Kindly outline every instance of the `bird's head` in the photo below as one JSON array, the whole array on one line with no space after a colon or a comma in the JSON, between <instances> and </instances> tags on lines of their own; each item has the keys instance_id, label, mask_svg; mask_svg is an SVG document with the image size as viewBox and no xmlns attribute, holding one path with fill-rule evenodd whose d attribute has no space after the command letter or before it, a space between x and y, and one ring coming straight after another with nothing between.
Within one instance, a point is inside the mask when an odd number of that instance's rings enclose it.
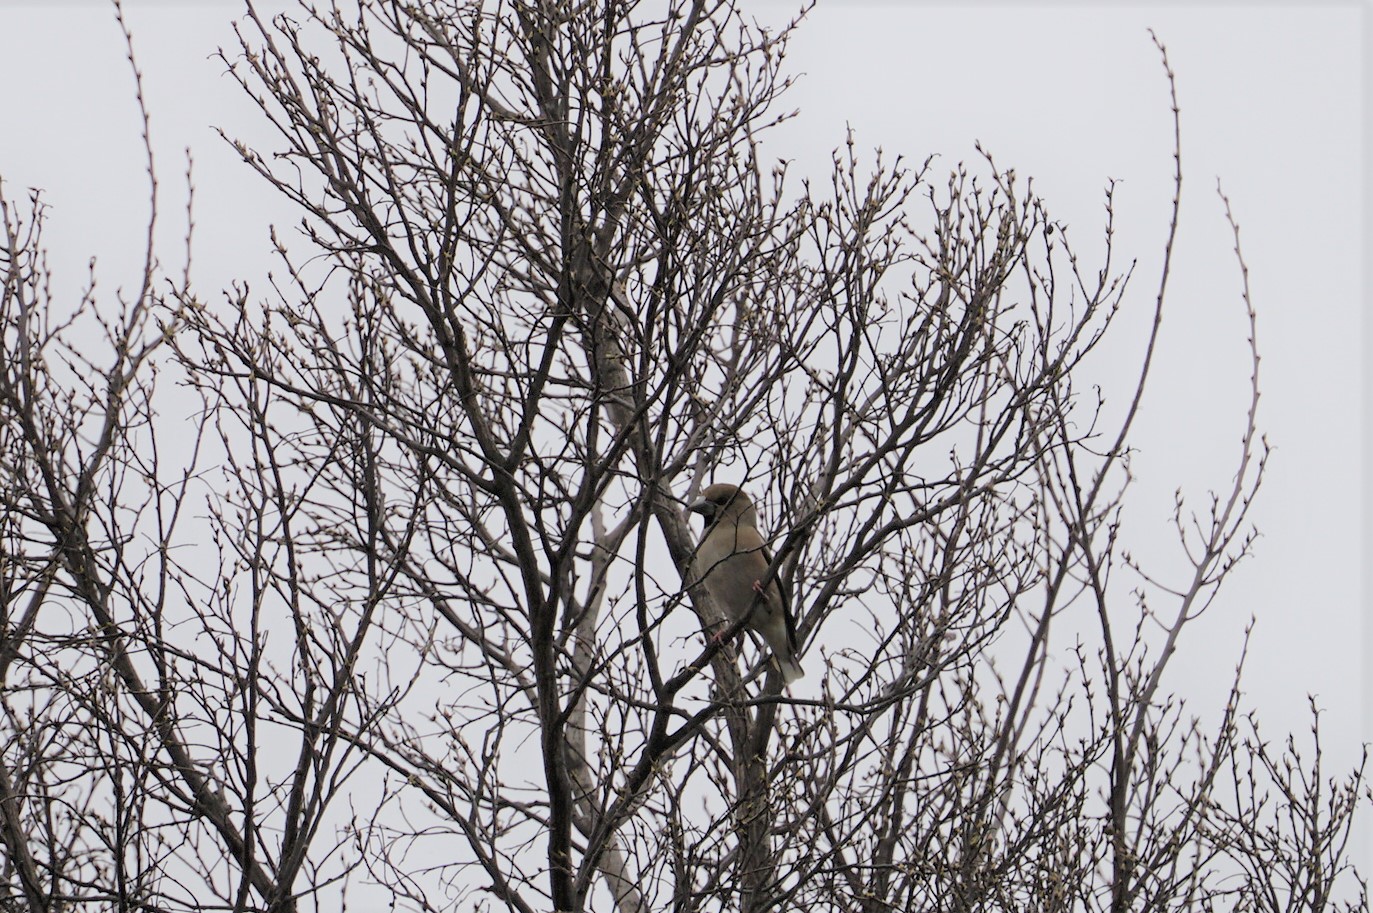
<instances>
[{"instance_id":1,"label":"bird's head","mask_svg":"<svg viewBox=\"0 0 1373 913\"><path fill-rule=\"evenodd\" d=\"M702 515L707 529L722 521L733 523L741 523L757 527L757 516L752 501L739 487L731 484L717 483L709 486L702 492L700 499L688 505L688 510Z\"/></svg>"}]
</instances>

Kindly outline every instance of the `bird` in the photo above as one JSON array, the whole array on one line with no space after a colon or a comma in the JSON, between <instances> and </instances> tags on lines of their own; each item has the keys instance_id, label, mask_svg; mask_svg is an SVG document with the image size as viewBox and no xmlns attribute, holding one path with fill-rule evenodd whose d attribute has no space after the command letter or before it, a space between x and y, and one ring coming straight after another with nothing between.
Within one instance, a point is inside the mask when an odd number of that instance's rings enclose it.
<instances>
[{"instance_id":1,"label":"bird","mask_svg":"<svg viewBox=\"0 0 1373 913\"><path fill-rule=\"evenodd\" d=\"M702 515L705 523L701 541L693 559L692 583L702 582L714 601L733 623L746 618L745 625L760 635L768 645L780 669L785 686L805 674L796 657L798 652L796 627L788 592L776 575L764 588L763 580L772 561L772 556L758 528L757 512L749 496L736 485L717 483L706 487L699 499L688 506L689 511Z\"/></svg>"}]
</instances>

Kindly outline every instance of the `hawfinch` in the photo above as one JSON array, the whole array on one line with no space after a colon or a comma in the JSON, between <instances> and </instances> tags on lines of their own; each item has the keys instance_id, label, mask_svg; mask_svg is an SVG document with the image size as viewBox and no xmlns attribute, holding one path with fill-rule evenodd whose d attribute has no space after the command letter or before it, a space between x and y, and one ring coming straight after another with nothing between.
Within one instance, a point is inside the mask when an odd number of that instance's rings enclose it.
<instances>
[{"instance_id":1,"label":"hawfinch","mask_svg":"<svg viewBox=\"0 0 1373 913\"><path fill-rule=\"evenodd\" d=\"M757 513L749 497L735 485L713 483L703 491L701 499L689 505L688 510L702 515L705 521L704 533L693 562L692 582L703 581L713 599L733 623L748 615L746 625L764 638L780 668L784 684L788 684L805 674L796 659L797 636L788 594L776 576L763 589L762 582L773 559L758 529Z\"/></svg>"}]
</instances>

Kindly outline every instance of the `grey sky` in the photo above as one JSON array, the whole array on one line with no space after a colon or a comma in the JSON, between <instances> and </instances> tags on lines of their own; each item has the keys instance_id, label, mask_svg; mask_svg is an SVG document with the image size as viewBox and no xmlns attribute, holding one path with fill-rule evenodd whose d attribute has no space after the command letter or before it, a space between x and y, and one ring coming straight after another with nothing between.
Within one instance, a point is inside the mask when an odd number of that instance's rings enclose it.
<instances>
[{"instance_id":1,"label":"grey sky","mask_svg":"<svg viewBox=\"0 0 1373 913\"><path fill-rule=\"evenodd\" d=\"M1166 44L1177 79L1183 122L1184 212L1160 358L1137 435L1136 484L1126 518L1135 554L1175 568L1178 548L1169 523L1176 486L1201 510L1208 490L1229 484L1246 406L1247 359L1239 272L1216 186L1218 176L1241 224L1263 356L1260 422L1275 450L1253 517L1262 534L1255 553L1187 636L1170 687L1205 706L1223 699L1246 622L1256 616L1245 690L1271 735L1307 729L1306 694L1327 711L1324 734L1333 771L1350 765L1373 726L1365 669L1372 652L1361 587L1369 555L1361 518L1370 512L1364 467L1368 442L1362 278L1367 193L1362 95L1367 5L1108 5L831 3L814 12L791 48L791 66L805 74L790 100L802 113L767 145L819 178L849 125L860 149L879 146L917 161L937 152L934 175L975 157L974 140L1034 184L1086 254L1099 251L1105 183L1117 178L1117 257L1139 259L1129 305L1144 314L1155 292L1171 189L1171 132L1166 81L1148 27ZM121 39L108 6L0 4L0 78L7 87L0 170L8 192L40 186L52 208L48 242L65 293L77 294L89 255L99 256L99 284L107 292L135 278L148 197L133 90ZM235 278L260 286L268 266L266 224L293 225L294 215L239 163L210 126L265 144L271 141L213 53L234 41L227 24L240 7L226 3L168 4L130 0L127 12L145 79L163 196L160 236L164 265L173 266L184 231L185 148L196 160L196 285L209 297ZM1108 355L1094 366L1110 395L1113 366L1139 355L1128 318ZM779 21L792 4L758 3L758 18Z\"/></svg>"}]
</instances>

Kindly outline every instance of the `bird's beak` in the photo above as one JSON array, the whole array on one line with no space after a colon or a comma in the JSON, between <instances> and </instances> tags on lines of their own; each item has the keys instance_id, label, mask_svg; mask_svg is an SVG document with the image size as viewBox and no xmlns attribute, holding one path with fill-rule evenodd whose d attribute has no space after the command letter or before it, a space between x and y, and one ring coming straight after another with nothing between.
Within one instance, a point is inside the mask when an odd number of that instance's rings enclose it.
<instances>
[{"instance_id":1,"label":"bird's beak","mask_svg":"<svg viewBox=\"0 0 1373 913\"><path fill-rule=\"evenodd\" d=\"M702 499L688 505L686 509L690 512L694 512L709 517L713 510L713 503L707 500Z\"/></svg>"}]
</instances>

